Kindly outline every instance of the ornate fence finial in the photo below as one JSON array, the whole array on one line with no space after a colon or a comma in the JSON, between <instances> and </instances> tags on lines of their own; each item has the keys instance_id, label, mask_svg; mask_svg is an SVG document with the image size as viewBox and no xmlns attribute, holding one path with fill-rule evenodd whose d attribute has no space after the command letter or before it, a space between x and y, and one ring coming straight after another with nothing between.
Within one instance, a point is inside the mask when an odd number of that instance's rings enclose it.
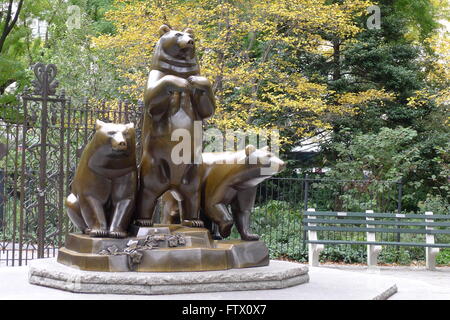
<instances>
[{"instance_id":1,"label":"ornate fence finial","mask_svg":"<svg viewBox=\"0 0 450 320\"><path fill-rule=\"evenodd\" d=\"M32 84L34 88L34 94L44 96L50 96L56 94L56 89L60 83L56 80L55 80L57 72L57 67L52 64L46 65L42 63L38 63L34 65L34 72L37 79L32 81Z\"/></svg>"}]
</instances>

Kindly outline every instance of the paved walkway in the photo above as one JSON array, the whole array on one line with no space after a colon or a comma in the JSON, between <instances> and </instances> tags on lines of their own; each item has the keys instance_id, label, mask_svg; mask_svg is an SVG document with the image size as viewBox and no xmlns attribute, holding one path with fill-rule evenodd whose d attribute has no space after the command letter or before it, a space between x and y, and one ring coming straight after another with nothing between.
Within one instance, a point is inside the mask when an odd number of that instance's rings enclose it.
<instances>
[{"instance_id":1,"label":"paved walkway","mask_svg":"<svg viewBox=\"0 0 450 320\"><path fill-rule=\"evenodd\" d=\"M366 273L372 273L383 277L392 279L397 284L398 292L389 299L396 300L450 300L450 267L439 267L434 271L430 271L423 267L404 266L388 267L383 266L370 270L366 266L344 265L339 265L328 264L318 267L328 270L339 270L349 272L356 272L361 274Z\"/></svg>"},{"instance_id":2,"label":"paved walkway","mask_svg":"<svg viewBox=\"0 0 450 320\"><path fill-rule=\"evenodd\" d=\"M436 271L428 271L421 267L383 267L372 269L360 266L326 265L310 269L310 283L284 289L209 293L205 293L146 296L124 295L78 294L28 284L28 267L6 267L0 268L0 299L50 299L54 300L65 299L144 299L165 300L169 299L192 300L304 300L312 299L359 300L372 299L396 285L399 291L389 299L416 299L420 300L431 299L450 299L450 267L440 268Z\"/></svg>"}]
</instances>

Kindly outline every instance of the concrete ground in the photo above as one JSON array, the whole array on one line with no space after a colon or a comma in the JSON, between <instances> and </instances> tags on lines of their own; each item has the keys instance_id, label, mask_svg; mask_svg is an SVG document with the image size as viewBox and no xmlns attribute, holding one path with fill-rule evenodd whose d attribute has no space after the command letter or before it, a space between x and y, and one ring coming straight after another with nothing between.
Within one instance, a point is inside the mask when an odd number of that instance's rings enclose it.
<instances>
[{"instance_id":1,"label":"concrete ground","mask_svg":"<svg viewBox=\"0 0 450 320\"><path fill-rule=\"evenodd\" d=\"M413 266L399 266L391 267L383 266L368 270L367 266L341 265L326 264L319 267L328 270L338 270L348 272L355 272L361 274L375 274L386 279L390 278L395 282L398 288L398 292L389 299L393 300L450 300L450 267L437 267L435 271L428 271L425 267Z\"/></svg>"},{"instance_id":2,"label":"concrete ground","mask_svg":"<svg viewBox=\"0 0 450 320\"><path fill-rule=\"evenodd\" d=\"M185 300L322 300L326 299L335 300L360 300L373 299L381 294L385 293L396 286L399 291L389 299L410 299L419 300L434 299L445 300L450 299L450 267L440 268L435 271L429 271L421 267L380 267L373 270L363 266L335 265L323 265L319 267L309 268L310 282L306 284L284 289L208 293L178 294L170 295L170 299ZM25 299L75 300L82 299L137 299L168 300L168 295L141 296L137 295L112 295L72 293L49 288L32 285L28 283L28 267L0 267L0 299L6 300Z\"/></svg>"}]
</instances>

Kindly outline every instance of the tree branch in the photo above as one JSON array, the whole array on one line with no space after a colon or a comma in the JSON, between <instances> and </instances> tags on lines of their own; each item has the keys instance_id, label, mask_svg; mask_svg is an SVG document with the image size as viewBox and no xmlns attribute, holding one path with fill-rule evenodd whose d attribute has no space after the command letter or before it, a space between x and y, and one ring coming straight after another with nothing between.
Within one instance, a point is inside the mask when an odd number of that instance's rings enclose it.
<instances>
[{"instance_id":1,"label":"tree branch","mask_svg":"<svg viewBox=\"0 0 450 320\"><path fill-rule=\"evenodd\" d=\"M0 38L0 54L2 50L7 37L10 33L15 25L17 23L20 12L22 8L23 2L25 0L20 0L14 17L12 21L11 22L12 14L12 8L14 0L9 0L9 3L8 10L2 34Z\"/></svg>"}]
</instances>

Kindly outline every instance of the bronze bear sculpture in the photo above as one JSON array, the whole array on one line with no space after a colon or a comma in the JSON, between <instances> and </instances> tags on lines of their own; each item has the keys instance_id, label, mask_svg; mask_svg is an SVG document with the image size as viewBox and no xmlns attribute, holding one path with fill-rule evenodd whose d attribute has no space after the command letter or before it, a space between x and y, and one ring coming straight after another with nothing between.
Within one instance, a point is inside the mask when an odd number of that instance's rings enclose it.
<instances>
[{"instance_id":1,"label":"bronze bear sculpture","mask_svg":"<svg viewBox=\"0 0 450 320\"><path fill-rule=\"evenodd\" d=\"M220 235L225 238L229 236L234 222L242 240L254 241L259 239L258 235L250 233L250 214L255 202L258 184L284 169L285 163L265 147L257 150L253 145L249 145L243 150L236 152L203 153L203 163L201 167L202 181L202 198L201 198L203 218L211 231L211 221L218 225ZM175 192L166 192L163 197L164 208L162 223L175 223L180 215ZM228 209L227 205L231 205L231 215ZM266 171L263 175L262 168Z\"/></svg>"},{"instance_id":2,"label":"bronze bear sculpture","mask_svg":"<svg viewBox=\"0 0 450 320\"><path fill-rule=\"evenodd\" d=\"M127 236L127 230L133 215L135 204L135 196L137 189L137 174L135 148L135 129L133 123L125 124L119 124L107 123L97 120L96 125L96 131L92 139L85 148L80 159L71 188L72 193L67 197L66 202L69 218L83 233L88 234L92 237L104 237L123 238Z\"/></svg>"},{"instance_id":3,"label":"bronze bear sculpture","mask_svg":"<svg viewBox=\"0 0 450 320\"><path fill-rule=\"evenodd\" d=\"M182 31L171 30L167 25L161 25L159 32L161 36L156 46L152 62L152 67L144 94L145 111L142 132L142 156L139 168L140 182L137 201L136 224L140 226L153 226L153 213L158 198L169 189L174 189L181 195L184 214L182 224L192 227L200 227L204 224L199 220L200 193L199 160L201 156L201 142L196 144L194 140L194 122L203 120L213 115L215 108L215 100L210 81L204 77L200 76L199 68L196 57L193 33L191 29L186 29ZM190 152L189 161L175 164L172 157L172 149L180 142L171 140L172 133L178 129L183 129L190 134Z\"/></svg>"}]
</instances>

